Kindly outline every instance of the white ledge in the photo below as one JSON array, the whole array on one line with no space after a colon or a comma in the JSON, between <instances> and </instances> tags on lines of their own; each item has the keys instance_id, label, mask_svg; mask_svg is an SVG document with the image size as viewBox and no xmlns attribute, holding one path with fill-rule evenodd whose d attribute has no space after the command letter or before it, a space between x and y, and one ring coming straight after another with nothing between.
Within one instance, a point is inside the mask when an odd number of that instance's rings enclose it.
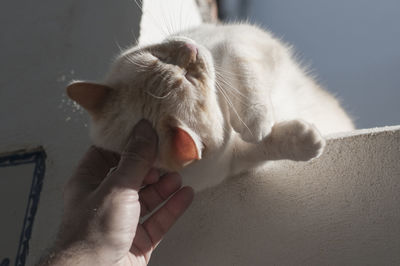
<instances>
[{"instance_id":1,"label":"white ledge","mask_svg":"<svg viewBox=\"0 0 400 266\"><path fill-rule=\"evenodd\" d=\"M318 159L304 163L285 161L267 163L262 170L248 176L234 177L220 185L196 195L193 205L168 235L154 255L150 265L280 265L400 265L400 126L360 130L330 136L325 153Z\"/></svg>"},{"instance_id":2,"label":"white ledge","mask_svg":"<svg viewBox=\"0 0 400 266\"><path fill-rule=\"evenodd\" d=\"M363 135L367 135L378 134L382 132L393 133L394 133L399 130L400 130L400 125L395 125L397 126L391 126L379 127L364 129L360 129L349 132L343 132L331 134L326 136L327 139L341 139L356 136Z\"/></svg>"}]
</instances>

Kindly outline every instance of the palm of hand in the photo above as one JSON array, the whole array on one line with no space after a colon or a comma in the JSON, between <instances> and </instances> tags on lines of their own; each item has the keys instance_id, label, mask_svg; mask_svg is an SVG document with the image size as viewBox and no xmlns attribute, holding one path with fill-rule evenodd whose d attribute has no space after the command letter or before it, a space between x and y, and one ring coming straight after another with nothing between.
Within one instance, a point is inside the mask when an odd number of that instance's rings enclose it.
<instances>
[{"instance_id":1,"label":"palm of hand","mask_svg":"<svg viewBox=\"0 0 400 266\"><path fill-rule=\"evenodd\" d=\"M190 204L193 198L193 190L188 187L181 188L181 177L177 174L167 174L161 177L156 170L151 168L157 152L157 137L148 124L140 122L135 128L126 150L120 157L113 153L105 151L95 147L91 147L79 165L76 172L66 185L64 193L64 214L61 229L58 236L58 250L73 250L73 254L83 254L83 261L97 262L91 265L147 265L152 252L169 229ZM139 224L139 218L144 216L151 214L145 221ZM165 201L164 205L153 213L156 208ZM111 168L117 169L110 173Z\"/></svg>"}]
</instances>

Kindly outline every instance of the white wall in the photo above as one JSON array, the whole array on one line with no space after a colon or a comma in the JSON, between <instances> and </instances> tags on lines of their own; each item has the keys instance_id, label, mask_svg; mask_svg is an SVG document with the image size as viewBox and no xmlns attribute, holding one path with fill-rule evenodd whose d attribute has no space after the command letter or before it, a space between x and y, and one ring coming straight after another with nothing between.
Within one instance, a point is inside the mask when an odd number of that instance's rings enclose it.
<instances>
[{"instance_id":1,"label":"white wall","mask_svg":"<svg viewBox=\"0 0 400 266\"><path fill-rule=\"evenodd\" d=\"M80 1L76 0L52 1L48 0L38 2L25 0L20 1L2 0L0 6L0 153L17 149L43 145L48 156L46 174L39 207L36 217L31 241L29 266L42 253L52 239L57 229L61 211L61 194L63 184L88 145L86 116L75 112L65 101L64 88L71 79L100 79L105 72L112 58L119 50L117 44L125 46L133 42L138 35L140 15L132 0L111 1L101 0ZM0 235L7 234L7 228L0 228Z\"/></svg>"}]
</instances>

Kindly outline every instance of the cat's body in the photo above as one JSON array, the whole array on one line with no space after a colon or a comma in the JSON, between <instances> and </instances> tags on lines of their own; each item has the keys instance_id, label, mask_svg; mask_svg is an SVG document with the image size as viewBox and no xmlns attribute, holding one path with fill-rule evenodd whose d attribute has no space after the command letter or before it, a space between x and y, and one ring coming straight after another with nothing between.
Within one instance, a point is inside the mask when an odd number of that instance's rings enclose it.
<instances>
[{"instance_id":1,"label":"cat's body","mask_svg":"<svg viewBox=\"0 0 400 266\"><path fill-rule=\"evenodd\" d=\"M340 106L337 100L316 84L312 78L308 77L294 60L290 48L283 44L266 32L256 27L245 24L219 26L213 25L205 25L199 28L180 34L190 38L209 49L213 56L214 64L223 69L221 73L222 77L229 85L220 80L221 86L232 85L237 85L237 89L246 96L250 96L256 90L253 85L260 86L258 94L261 98L255 100L265 104L266 101L270 101L271 107L270 113L275 122L299 118L316 125L319 131L324 135L335 132L354 129L352 121ZM224 89L229 93L233 88ZM222 78L217 75L217 80ZM231 97L233 102L235 97Z\"/></svg>"},{"instance_id":2,"label":"cat's body","mask_svg":"<svg viewBox=\"0 0 400 266\"><path fill-rule=\"evenodd\" d=\"M117 59L105 81L105 86L82 83L71 84L68 91L70 97L85 107L93 115L92 137L96 145L116 151L121 152L131 129L138 120L145 118L151 121L160 137L160 153L157 166L166 170L182 170L184 182L199 190L218 184L226 177L252 168L269 160L288 159L302 161L314 158L322 152L324 141L319 132L323 134L352 130L354 126L335 98L319 87L293 60L290 49L267 33L253 26L243 24L231 25L204 25L169 37L163 43L147 47L134 47L126 51ZM100 99L90 103L85 102L85 89L93 98Z\"/></svg>"}]
</instances>

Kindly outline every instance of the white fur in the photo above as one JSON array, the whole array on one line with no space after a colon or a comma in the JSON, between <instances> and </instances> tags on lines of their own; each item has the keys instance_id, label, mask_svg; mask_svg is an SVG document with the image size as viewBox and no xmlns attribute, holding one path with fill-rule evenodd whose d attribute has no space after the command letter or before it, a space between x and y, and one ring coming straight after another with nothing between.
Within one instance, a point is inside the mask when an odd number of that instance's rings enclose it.
<instances>
[{"instance_id":1,"label":"white fur","mask_svg":"<svg viewBox=\"0 0 400 266\"><path fill-rule=\"evenodd\" d=\"M325 143L319 132L325 135L333 132L348 131L354 129L352 121L340 106L337 100L321 88L309 77L305 73L293 59L289 48L274 38L268 33L250 25L240 24L238 25L206 25L181 34L208 48L213 55L214 63L219 69L223 69L220 74L224 80L219 82L239 113L240 119L229 107L229 115L225 113L225 118L230 117L233 130L228 141L218 154L209 159L205 159L187 167L183 172L186 183L200 190L214 185L222 181L226 177L252 168L268 160L286 159L297 160L308 160L320 155ZM220 105L227 105L224 97L220 95ZM241 105L239 101L246 101L248 107ZM240 90L241 96L233 90Z\"/></svg>"},{"instance_id":2,"label":"white fur","mask_svg":"<svg viewBox=\"0 0 400 266\"><path fill-rule=\"evenodd\" d=\"M109 86L122 93L123 97L108 107L107 116L93 124L92 135L96 144L112 150L120 151L133 125L143 117L152 121L160 137L161 154L166 154L168 134L164 132L160 125L166 115L171 116L189 129L199 147L202 142L206 148L201 160L194 162L183 169L184 182L199 190L216 185L228 176L253 168L269 160L290 159L300 161L308 160L319 156L324 148L325 142L321 134L352 130L354 126L351 120L334 97L319 87L299 66L294 60L289 48L266 32L256 27L244 24L233 25L204 25L169 37L161 44L150 52L134 53L146 47L135 47L122 54L115 62L105 82ZM186 42L194 43L198 48L198 56L204 63L203 91L198 86L191 84L184 77L186 70L176 66L179 58L172 59L168 57L171 53L179 57L179 45ZM157 83L158 87L142 84L140 80L165 73L173 79ZM185 79L180 88L171 87L174 81L181 78ZM157 165L166 169L165 156L161 155ZM142 91L157 95L151 101ZM205 110L197 110L200 103L206 106ZM158 68L145 67L156 62ZM184 101L179 95L185 95Z\"/></svg>"}]
</instances>

